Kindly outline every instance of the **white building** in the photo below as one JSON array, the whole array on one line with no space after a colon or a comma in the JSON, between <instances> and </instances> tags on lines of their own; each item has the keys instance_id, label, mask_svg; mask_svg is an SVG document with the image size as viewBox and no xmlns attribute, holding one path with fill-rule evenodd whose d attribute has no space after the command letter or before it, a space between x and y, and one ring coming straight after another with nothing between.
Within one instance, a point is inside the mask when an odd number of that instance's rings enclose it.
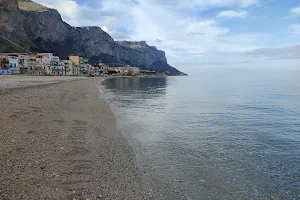
<instances>
[{"instance_id":1,"label":"white building","mask_svg":"<svg viewBox=\"0 0 300 200\"><path fill-rule=\"evenodd\" d=\"M40 57L42 62L44 66L43 65L44 70L44 74L49 75L64 75L64 69L63 64L64 63L60 62L60 58L57 56L53 56L53 54L51 53L40 53L36 55L39 57Z\"/></svg>"},{"instance_id":2,"label":"white building","mask_svg":"<svg viewBox=\"0 0 300 200\"><path fill-rule=\"evenodd\" d=\"M11 75L11 70L9 69L0 69L0 75Z\"/></svg>"},{"instance_id":3,"label":"white building","mask_svg":"<svg viewBox=\"0 0 300 200\"><path fill-rule=\"evenodd\" d=\"M39 57L43 60L40 61L45 65L51 65L51 63L53 55L52 53L39 53L38 52L37 57Z\"/></svg>"},{"instance_id":4,"label":"white building","mask_svg":"<svg viewBox=\"0 0 300 200\"><path fill-rule=\"evenodd\" d=\"M19 74L19 60L18 56L14 55L10 55L9 57L8 55L10 70L11 70L11 74Z\"/></svg>"}]
</instances>

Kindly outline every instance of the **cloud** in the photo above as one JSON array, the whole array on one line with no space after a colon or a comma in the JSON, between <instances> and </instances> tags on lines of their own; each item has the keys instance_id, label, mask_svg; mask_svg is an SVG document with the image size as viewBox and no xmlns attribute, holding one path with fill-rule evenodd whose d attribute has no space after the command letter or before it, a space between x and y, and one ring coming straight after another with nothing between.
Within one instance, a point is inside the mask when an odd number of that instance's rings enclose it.
<instances>
[{"instance_id":1,"label":"cloud","mask_svg":"<svg viewBox=\"0 0 300 200\"><path fill-rule=\"evenodd\" d=\"M107 26L102 26L101 29L106 32L112 37L116 40L120 40L129 39L130 37L120 32L114 30L110 30Z\"/></svg>"},{"instance_id":2,"label":"cloud","mask_svg":"<svg viewBox=\"0 0 300 200\"><path fill-rule=\"evenodd\" d=\"M221 26L216 20L210 19L203 19L187 17L185 15L186 12L179 12L173 8L178 6L182 1L170 0L163 1L153 0L140 0L138 5L128 5L121 1L105 1L101 9L102 12L113 12L113 15L118 16L119 24L126 24L126 28L131 32L126 34L129 35L132 40L145 40L149 45L154 46L165 51L168 57L178 57L181 55L183 59L189 56L198 58L212 51L233 52L241 52L255 49L260 47L254 45L231 43L232 42L223 40L221 39L230 33L230 28ZM247 2L245 1L219 1L221 5L235 5L239 4L240 6L253 5L256 1ZM208 1L209 4L216 4L217 0L213 1ZM112 27L108 23L107 27ZM152 13L155 9L155 15Z\"/></svg>"},{"instance_id":3,"label":"cloud","mask_svg":"<svg viewBox=\"0 0 300 200\"><path fill-rule=\"evenodd\" d=\"M59 0L61 1L53 0L36 0L36 2L48 7L57 9L58 11L61 15L64 21L68 23L73 26L86 26L91 25L95 22L92 17L93 15L96 11L96 9L90 6L86 5L79 5L76 1L72 0Z\"/></svg>"},{"instance_id":4,"label":"cloud","mask_svg":"<svg viewBox=\"0 0 300 200\"><path fill-rule=\"evenodd\" d=\"M260 48L257 46L244 42L238 43L233 40L227 39L231 35L229 27L223 26L217 22L218 19L201 18L195 14L189 15L192 6L200 12L203 10L213 8L228 8L232 7L241 9L252 6L256 6L260 4L260 0L192 0L188 1L176 0L167 0L163 1L157 0L103 0L99 1L91 0L84 1L80 1L68 0L36 0L46 5L50 5L61 13L63 20L74 26L98 26L108 33L116 40L131 40L140 41L145 40L149 45L154 46L165 51L168 56L177 58L181 56L184 59L188 57L195 58L202 57L211 52L219 51L224 52L242 52ZM237 13L243 11L233 11Z\"/></svg>"},{"instance_id":5,"label":"cloud","mask_svg":"<svg viewBox=\"0 0 300 200\"><path fill-rule=\"evenodd\" d=\"M189 8L196 8L204 10L207 9L221 7L239 7L244 8L252 6L256 6L260 5L260 0L204 0L192 0L190 1L181 1L180 6L184 8L184 7Z\"/></svg>"},{"instance_id":6,"label":"cloud","mask_svg":"<svg viewBox=\"0 0 300 200\"><path fill-rule=\"evenodd\" d=\"M294 24L290 26L293 30L295 33L300 34L300 25L298 24Z\"/></svg>"},{"instance_id":7,"label":"cloud","mask_svg":"<svg viewBox=\"0 0 300 200\"><path fill-rule=\"evenodd\" d=\"M237 11L230 10L226 11L223 11L218 14L218 17L229 18L246 18L248 14L248 12L246 11Z\"/></svg>"},{"instance_id":8,"label":"cloud","mask_svg":"<svg viewBox=\"0 0 300 200\"><path fill-rule=\"evenodd\" d=\"M245 55L252 56L256 58L265 59L300 59L300 44L295 45L289 46L274 48L263 48L250 51L243 53Z\"/></svg>"},{"instance_id":9,"label":"cloud","mask_svg":"<svg viewBox=\"0 0 300 200\"><path fill-rule=\"evenodd\" d=\"M168 51L167 56L179 56L172 51L180 49L180 53L185 57L187 55L200 57L211 51L219 51L240 52L258 48L257 46L247 46L236 44L232 44L225 41L220 41L220 39L229 33L230 29L226 27L223 27L214 20L196 19L198 18L188 18L178 15L178 13L166 7L143 3L139 6L135 7L129 12L132 16L131 26L130 30L134 30L131 37L137 40L146 40L151 45L155 45L159 48ZM158 38L164 42L160 44L156 43L150 43ZM156 10L157 14L153 16L152 10Z\"/></svg>"},{"instance_id":10,"label":"cloud","mask_svg":"<svg viewBox=\"0 0 300 200\"><path fill-rule=\"evenodd\" d=\"M162 40L158 39L157 40L156 38L155 43L161 44L162 42Z\"/></svg>"},{"instance_id":11,"label":"cloud","mask_svg":"<svg viewBox=\"0 0 300 200\"><path fill-rule=\"evenodd\" d=\"M290 10L290 15L293 17L300 16L300 7L296 7Z\"/></svg>"},{"instance_id":12,"label":"cloud","mask_svg":"<svg viewBox=\"0 0 300 200\"><path fill-rule=\"evenodd\" d=\"M271 36L266 34L240 34L236 35L233 35L225 37L222 38L222 41L225 41L230 43L241 44L253 43L258 41L267 40L271 38Z\"/></svg>"},{"instance_id":13,"label":"cloud","mask_svg":"<svg viewBox=\"0 0 300 200\"><path fill-rule=\"evenodd\" d=\"M192 67L209 66L222 66L227 65L240 64L251 63L248 61L232 62L208 62L191 61L187 62L180 62L172 63L175 67L186 66Z\"/></svg>"}]
</instances>

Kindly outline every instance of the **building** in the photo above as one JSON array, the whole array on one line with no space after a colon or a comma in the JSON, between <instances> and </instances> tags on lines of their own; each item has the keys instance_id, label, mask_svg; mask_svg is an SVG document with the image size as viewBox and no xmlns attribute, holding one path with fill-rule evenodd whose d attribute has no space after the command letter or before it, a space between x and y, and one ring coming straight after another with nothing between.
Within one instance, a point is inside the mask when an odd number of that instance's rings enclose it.
<instances>
[{"instance_id":1,"label":"building","mask_svg":"<svg viewBox=\"0 0 300 200\"><path fill-rule=\"evenodd\" d=\"M88 60L86 59L81 58L83 57L79 57L80 61L79 66L81 75L89 75L89 73L91 73L92 66L88 64Z\"/></svg>"},{"instance_id":2,"label":"building","mask_svg":"<svg viewBox=\"0 0 300 200\"><path fill-rule=\"evenodd\" d=\"M38 56L31 56L29 60L28 74L33 75L45 75L44 64L43 64Z\"/></svg>"},{"instance_id":3,"label":"building","mask_svg":"<svg viewBox=\"0 0 300 200\"><path fill-rule=\"evenodd\" d=\"M100 76L100 71L99 67L94 67L94 75L96 76Z\"/></svg>"},{"instance_id":4,"label":"building","mask_svg":"<svg viewBox=\"0 0 300 200\"><path fill-rule=\"evenodd\" d=\"M63 62L55 62L54 65L50 66L52 67L52 74L58 76L60 76L65 75L65 71L64 67Z\"/></svg>"},{"instance_id":5,"label":"building","mask_svg":"<svg viewBox=\"0 0 300 200\"><path fill-rule=\"evenodd\" d=\"M58 56L52 56L50 61L50 65L52 69L52 75L60 76L65 74L64 69L64 67L63 62L61 62Z\"/></svg>"},{"instance_id":6,"label":"building","mask_svg":"<svg viewBox=\"0 0 300 200\"><path fill-rule=\"evenodd\" d=\"M75 65L79 65L80 63L80 57L76 55L69 55L69 60L71 60Z\"/></svg>"},{"instance_id":7,"label":"building","mask_svg":"<svg viewBox=\"0 0 300 200\"><path fill-rule=\"evenodd\" d=\"M71 60L63 60L62 63L64 67L64 74L67 76L73 76L75 75L75 71L76 71L74 62Z\"/></svg>"},{"instance_id":8,"label":"building","mask_svg":"<svg viewBox=\"0 0 300 200\"><path fill-rule=\"evenodd\" d=\"M19 61L19 74L27 74L28 72L29 64L30 56L28 55L18 55Z\"/></svg>"},{"instance_id":9,"label":"building","mask_svg":"<svg viewBox=\"0 0 300 200\"><path fill-rule=\"evenodd\" d=\"M19 74L19 60L18 55L10 55L8 56L10 69L11 70L11 74L15 75Z\"/></svg>"},{"instance_id":10,"label":"building","mask_svg":"<svg viewBox=\"0 0 300 200\"><path fill-rule=\"evenodd\" d=\"M54 75L54 70L53 72L54 66L57 66L59 62L59 57L55 56L54 57L52 53L38 53L36 56L36 63L41 64L43 69L41 73L45 75Z\"/></svg>"},{"instance_id":11,"label":"building","mask_svg":"<svg viewBox=\"0 0 300 200\"><path fill-rule=\"evenodd\" d=\"M88 60L84 59L81 57L77 55L69 55L69 60L71 60L74 64L75 66L74 67L75 71L74 69L74 75L79 76L84 75L82 74L87 74L87 68Z\"/></svg>"},{"instance_id":12,"label":"building","mask_svg":"<svg viewBox=\"0 0 300 200\"><path fill-rule=\"evenodd\" d=\"M4 74L3 75L11 74L11 72L9 64L9 60L7 56L0 56L0 75Z\"/></svg>"},{"instance_id":13,"label":"building","mask_svg":"<svg viewBox=\"0 0 300 200\"><path fill-rule=\"evenodd\" d=\"M98 64L99 68L99 72L103 74L108 74L108 69L110 68L106 65L102 63L100 63Z\"/></svg>"},{"instance_id":14,"label":"building","mask_svg":"<svg viewBox=\"0 0 300 200\"><path fill-rule=\"evenodd\" d=\"M36 61L42 63L46 65L51 65L51 63L53 60L53 54L51 53L38 53L36 57Z\"/></svg>"},{"instance_id":15,"label":"building","mask_svg":"<svg viewBox=\"0 0 300 200\"><path fill-rule=\"evenodd\" d=\"M108 75L118 75L118 73L115 67L108 67Z\"/></svg>"},{"instance_id":16,"label":"building","mask_svg":"<svg viewBox=\"0 0 300 200\"><path fill-rule=\"evenodd\" d=\"M128 75L133 76L141 74L140 73L140 69L136 67L127 67L128 71Z\"/></svg>"},{"instance_id":17,"label":"building","mask_svg":"<svg viewBox=\"0 0 300 200\"><path fill-rule=\"evenodd\" d=\"M88 75L93 75L94 77L95 73L95 67L93 65L87 64L86 73Z\"/></svg>"},{"instance_id":18,"label":"building","mask_svg":"<svg viewBox=\"0 0 300 200\"><path fill-rule=\"evenodd\" d=\"M50 65L53 66L58 66L60 63L60 58L57 56L52 56L50 59Z\"/></svg>"},{"instance_id":19,"label":"building","mask_svg":"<svg viewBox=\"0 0 300 200\"><path fill-rule=\"evenodd\" d=\"M80 65L79 63L80 69L80 73L83 74L87 74L88 63L84 62L85 61L80 61Z\"/></svg>"},{"instance_id":20,"label":"building","mask_svg":"<svg viewBox=\"0 0 300 200\"><path fill-rule=\"evenodd\" d=\"M15 54L7 53L0 53L0 74L18 74L22 75L26 74L33 75L52 75L59 76L66 75L70 76L95 75L97 70L98 75L100 74L100 70L89 64L87 60L75 55L70 55L69 60L65 60L61 61L59 57L55 56L51 53L39 53L35 55L24 54L14 53Z\"/></svg>"},{"instance_id":21,"label":"building","mask_svg":"<svg viewBox=\"0 0 300 200\"><path fill-rule=\"evenodd\" d=\"M115 67L114 69L117 73L117 75L123 76L127 76L129 73L129 71L127 67Z\"/></svg>"},{"instance_id":22,"label":"building","mask_svg":"<svg viewBox=\"0 0 300 200\"><path fill-rule=\"evenodd\" d=\"M43 74L46 75L52 75L53 74L53 70L52 66L43 64ZM40 63L39 61L38 63Z\"/></svg>"},{"instance_id":23,"label":"building","mask_svg":"<svg viewBox=\"0 0 300 200\"><path fill-rule=\"evenodd\" d=\"M140 70L140 75L147 76L152 76L157 74L157 72L156 71L144 70Z\"/></svg>"}]
</instances>

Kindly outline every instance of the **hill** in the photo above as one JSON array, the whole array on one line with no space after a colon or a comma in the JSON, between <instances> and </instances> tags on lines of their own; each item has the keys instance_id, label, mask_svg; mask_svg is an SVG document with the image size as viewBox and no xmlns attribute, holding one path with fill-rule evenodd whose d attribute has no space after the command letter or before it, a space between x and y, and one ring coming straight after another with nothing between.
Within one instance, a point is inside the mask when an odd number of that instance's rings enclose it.
<instances>
[{"instance_id":1,"label":"hill","mask_svg":"<svg viewBox=\"0 0 300 200\"><path fill-rule=\"evenodd\" d=\"M47 8L32 1L28 0L0 0L0 36L7 38L31 51L47 52L51 52L65 59L70 54L77 54L88 59L92 58L95 63L103 60L108 64L118 63L119 64L126 64L138 67L142 66L149 67L156 63L158 72L164 72L167 65L167 60L165 56L165 52L158 50L154 47L149 46L143 41L139 42L123 41L114 41L113 38L99 27L73 27L63 21L57 10ZM10 52L15 51L15 47L10 46L6 43L1 50L3 52ZM160 68L161 65L165 67Z\"/></svg>"}]
</instances>

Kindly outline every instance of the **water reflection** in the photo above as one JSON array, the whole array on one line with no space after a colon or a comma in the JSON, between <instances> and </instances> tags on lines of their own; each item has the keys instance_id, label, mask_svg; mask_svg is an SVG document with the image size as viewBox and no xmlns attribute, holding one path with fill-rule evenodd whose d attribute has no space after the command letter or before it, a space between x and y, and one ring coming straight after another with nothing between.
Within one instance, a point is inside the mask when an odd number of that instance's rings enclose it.
<instances>
[{"instance_id":1,"label":"water reflection","mask_svg":"<svg viewBox=\"0 0 300 200\"><path fill-rule=\"evenodd\" d=\"M105 89L111 91L113 95L111 99L117 107L129 109L128 111L135 112L143 112L143 110L147 111L152 110L163 108L165 105L164 99L165 99L167 85L168 83L166 77L144 78L134 77L132 78L113 78L105 80L104 85L105 85Z\"/></svg>"},{"instance_id":2,"label":"water reflection","mask_svg":"<svg viewBox=\"0 0 300 200\"><path fill-rule=\"evenodd\" d=\"M110 90L117 91L125 93L137 90L144 93L148 93L152 94L154 92L159 95L164 95L166 91L167 79L164 77L160 77L146 78L134 77L130 78L124 77L126 78L114 78L106 79L104 82L105 88ZM149 96L150 99L153 96Z\"/></svg>"}]
</instances>

